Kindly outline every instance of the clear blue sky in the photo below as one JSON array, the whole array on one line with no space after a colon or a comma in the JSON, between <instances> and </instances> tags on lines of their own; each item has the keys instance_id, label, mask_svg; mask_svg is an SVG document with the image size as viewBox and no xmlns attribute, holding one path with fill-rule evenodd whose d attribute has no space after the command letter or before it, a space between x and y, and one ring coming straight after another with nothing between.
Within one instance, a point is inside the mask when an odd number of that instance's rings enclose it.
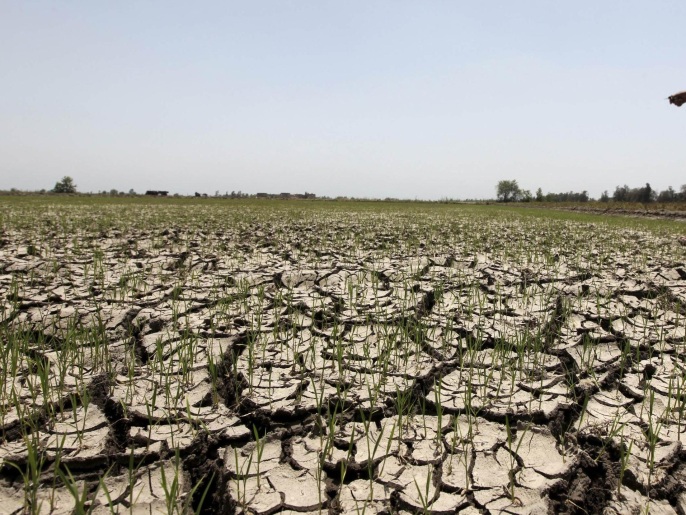
<instances>
[{"instance_id":1,"label":"clear blue sky","mask_svg":"<svg viewBox=\"0 0 686 515\"><path fill-rule=\"evenodd\" d=\"M167 189L173 192L313 192L322 195L440 199L493 197L499 179L517 179L521 187L552 192L587 189L593 197L622 183L638 187L649 181L655 190L686 183L686 107L670 106L664 97L686 88L686 1L563 2L535 1L466 2L448 1L351 1L81 2L0 1L0 188L49 189L64 175L72 176L81 191Z\"/></svg>"}]
</instances>

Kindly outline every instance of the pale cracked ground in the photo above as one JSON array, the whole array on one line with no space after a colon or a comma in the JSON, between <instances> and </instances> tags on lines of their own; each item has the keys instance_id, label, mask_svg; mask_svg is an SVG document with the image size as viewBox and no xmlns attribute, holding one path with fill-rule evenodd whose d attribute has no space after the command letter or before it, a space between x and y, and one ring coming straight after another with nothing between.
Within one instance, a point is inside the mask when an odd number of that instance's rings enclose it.
<instances>
[{"instance_id":1,"label":"pale cracked ground","mask_svg":"<svg viewBox=\"0 0 686 515\"><path fill-rule=\"evenodd\" d=\"M0 372L0 511L46 513L184 513L200 507L204 513L467 513L685 513L686 459L684 448L686 255L674 236L595 224L546 220L452 208L338 209L168 205L50 206L8 207L0 236L0 286L2 337Z\"/></svg>"}]
</instances>

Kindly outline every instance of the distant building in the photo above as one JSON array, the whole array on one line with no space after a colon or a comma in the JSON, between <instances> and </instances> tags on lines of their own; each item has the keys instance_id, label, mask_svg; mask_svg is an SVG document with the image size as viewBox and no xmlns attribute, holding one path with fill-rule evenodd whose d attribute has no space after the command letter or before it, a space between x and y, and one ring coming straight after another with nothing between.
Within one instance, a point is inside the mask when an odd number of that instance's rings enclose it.
<instances>
[{"instance_id":1,"label":"distant building","mask_svg":"<svg viewBox=\"0 0 686 515\"><path fill-rule=\"evenodd\" d=\"M267 193L266 193L260 192L262 193L257 193L256 196L258 198L268 198L271 196Z\"/></svg>"},{"instance_id":2,"label":"distant building","mask_svg":"<svg viewBox=\"0 0 686 515\"><path fill-rule=\"evenodd\" d=\"M147 191L146 191L145 195L152 196L165 196L165 198L168 194L168 191L154 190L149 190Z\"/></svg>"}]
</instances>

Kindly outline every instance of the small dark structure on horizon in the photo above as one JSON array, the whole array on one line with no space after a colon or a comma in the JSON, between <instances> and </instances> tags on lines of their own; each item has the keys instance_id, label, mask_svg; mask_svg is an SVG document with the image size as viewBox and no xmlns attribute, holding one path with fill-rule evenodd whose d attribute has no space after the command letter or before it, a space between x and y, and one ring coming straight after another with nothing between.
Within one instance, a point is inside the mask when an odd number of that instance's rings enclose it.
<instances>
[{"instance_id":1,"label":"small dark structure on horizon","mask_svg":"<svg viewBox=\"0 0 686 515\"><path fill-rule=\"evenodd\" d=\"M684 91L668 97L670 104L673 104L679 107L685 103L686 103L686 91Z\"/></svg>"},{"instance_id":2,"label":"small dark structure on horizon","mask_svg":"<svg viewBox=\"0 0 686 515\"><path fill-rule=\"evenodd\" d=\"M145 194L145 195L152 196L162 196L166 197L168 195L168 191L156 190L147 190Z\"/></svg>"}]
</instances>

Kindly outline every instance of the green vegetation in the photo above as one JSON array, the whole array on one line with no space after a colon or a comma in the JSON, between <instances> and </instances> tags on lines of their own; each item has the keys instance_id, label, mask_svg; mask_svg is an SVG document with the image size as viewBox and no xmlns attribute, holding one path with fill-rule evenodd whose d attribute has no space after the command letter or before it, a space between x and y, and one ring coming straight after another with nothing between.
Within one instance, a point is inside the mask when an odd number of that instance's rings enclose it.
<instances>
[{"instance_id":1,"label":"green vegetation","mask_svg":"<svg viewBox=\"0 0 686 515\"><path fill-rule=\"evenodd\" d=\"M670 206L677 204L686 205L686 184L682 185L679 192L675 191L671 186L659 193L653 189L648 182L644 187L632 188L626 185L616 187L612 197L605 190L601 195L598 202L605 203L612 201L614 203L633 204L633 208L657 202ZM530 201L553 203L586 203L592 200L586 190L579 192L548 193L544 194L541 188L537 189L535 196L531 195L530 191L521 189L516 180L501 180L496 185L497 200L501 202L532 202Z\"/></svg>"},{"instance_id":2,"label":"green vegetation","mask_svg":"<svg viewBox=\"0 0 686 515\"><path fill-rule=\"evenodd\" d=\"M54 185L52 192L57 193L65 193L69 194L76 193L77 189L76 185L71 177L65 176L59 181Z\"/></svg>"},{"instance_id":3,"label":"green vegetation","mask_svg":"<svg viewBox=\"0 0 686 515\"><path fill-rule=\"evenodd\" d=\"M515 202L521 200L525 196L523 191L520 188L516 180L500 180L496 187L496 195L498 200L502 202Z\"/></svg>"}]
</instances>

